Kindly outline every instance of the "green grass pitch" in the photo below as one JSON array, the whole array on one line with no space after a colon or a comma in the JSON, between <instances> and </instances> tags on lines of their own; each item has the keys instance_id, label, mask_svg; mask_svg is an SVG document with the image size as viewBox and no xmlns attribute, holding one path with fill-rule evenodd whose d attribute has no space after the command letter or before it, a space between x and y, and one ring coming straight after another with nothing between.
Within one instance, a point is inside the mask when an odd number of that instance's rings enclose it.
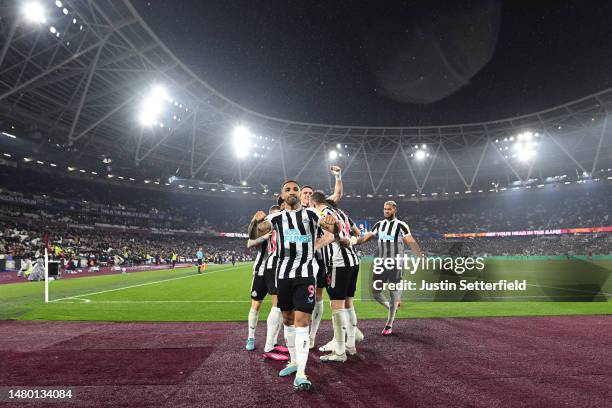
<instances>
[{"instance_id":1,"label":"green grass pitch","mask_svg":"<svg viewBox=\"0 0 612 408\"><path fill-rule=\"evenodd\" d=\"M0 319L41 320L143 321L246 321L250 303L250 288L252 276L252 264L246 263L235 265L209 265L205 273L197 274L195 268L187 268L123 274L92 276L50 282L50 303L44 303L44 282L7 284L0 285ZM612 314L612 304L605 298L592 302L525 301L494 301L460 302L415 300L407 296L398 312L398 318L421 318L501 316L569 315L592 314ZM377 302L356 300L356 308L360 319L384 319L387 313ZM266 298L262 311L264 316L270 308L270 299ZM326 318L329 318L329 307L326 307ZM365 262L361 272L369 267ZM356 298L360 297L360 286Z\"/></svg>"}]
</instances>

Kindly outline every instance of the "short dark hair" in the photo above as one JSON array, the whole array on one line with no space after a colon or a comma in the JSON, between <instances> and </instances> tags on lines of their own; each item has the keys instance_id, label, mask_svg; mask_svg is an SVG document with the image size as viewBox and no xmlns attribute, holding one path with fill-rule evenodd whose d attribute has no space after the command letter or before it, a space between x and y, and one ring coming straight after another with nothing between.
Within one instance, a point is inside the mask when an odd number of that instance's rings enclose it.
<instances>
[{"instance_id":1,"label":"short dark hair","mask_svg":"<svg viewBox=\"0 0 612 408\"><path fill-rule=\"evenodd\" d=\"M276 209L280 210L280 205L273 205L269 208L269 212L272 212L274 210L278 210Z\"/></svg>"},{"instance_id":2,"label":"short dark hair","mask_svg":"<svg viewBox=\"0 0 612 408\"><path fill-rule=\"evenodd\" d=\"M318 204L325 204L326 202L326 198L325 194L321 191L315 191L311 196L311 201Z\"/></svg>"},{"instance_id":3,"label":"short dark hair","mask_svg":"<svg viewBox=\"0 0 612 408\"><path fill-rule=\"evenodd\" d=\"M314 191L314 188L311 186L309 185L305 185L301 187L301 189L308 188L309 188Z\"/></svg>"},{"instance_id":4,"label":"short dark hair","mask_svg":"<svg viewBox=\"0 0 612 408\"><path fill-rule=\"evenodd\" d=\"M291 179L284 181L281 186L281 191L283 187L287 184L292 182L298 185L299 188L299 184L296 180L292 179Z\"/></svg>"}]
</instances>

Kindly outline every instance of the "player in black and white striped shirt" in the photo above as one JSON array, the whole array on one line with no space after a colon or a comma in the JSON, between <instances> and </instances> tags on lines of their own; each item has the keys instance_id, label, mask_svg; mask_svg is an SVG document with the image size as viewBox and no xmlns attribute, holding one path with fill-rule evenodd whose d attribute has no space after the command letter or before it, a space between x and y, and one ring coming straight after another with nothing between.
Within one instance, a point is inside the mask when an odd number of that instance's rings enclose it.
<instances>
[{"instance_id":1,"label":"player in black and white striped shirt","mask_svg":"<svg viewBox=\"0 0 612 408\"><path fill-rule=\"evenodd\" d=\"M316 252L315 258L319 265L319 269L317 277L316 296L315 304L312 315L312 320L310 328L310 348L315 348L316 336L324 311L323 290L326 286L327 265L330 263L328 251L329 248L323 247ZM334 193L327 198L328 202L338 203L342 197L343 191L343 185L340 166L335 165L331 165L330 170L335 179ZM304 185L301 189L300 200L303 207L314 207L310 199L315 190L309 185ZM324 239L325 234L320 229L318 239Z\"/></svg>"},{"instance_id":2,"label":"player in black and white striped shirt","mask_svg":"<svg viewBox=\"0 0 612 408\"><path fill-rule=\"evenodd\" d=\"M256 247L258 251L253 268L253 277L251 289L251 296L252 302L248 317L248 334L246 346L246 350L251 351L255 349L255 335L259 312L263 301L266 295L270 294L272 301L272 307L267 319L267 326L266 343L264 347L264 353L270 353L274 349L282 321L282 315L280 310L277 306L277 292L275 278L275 269L267 268L268 260L273 266L274 264L269 255L276 251L276 234L274 230L254 240L250 238L247 243L247 247ZM269 208L269 214L273 214L280 211L280 205L275 205ZM282 355L275 354L273 358L277 359L282 358ZM252 219L251 224L257 222Z\"/></svg>"},{"instance_id":3,"label":"player in black and white striped shirt","mask_svg":"<svg viewBox=\"0 0 612 408\"><path fill-rule=\"evenodd\" d=\"M356 253L350 245L349 240L353 232L354 224L342 210L329 206L324 194L318 190L312 195L311 200L313 204L322 214L335 216L338 220L339 229L334 239L325 247L329 257L329 261L326 278L327 282L327 290L331 303L334 340L330 349L331 353L321 357L321 361L329 361L342 362L346 361L346 350L351 354L356 353L355 342L356 317L352 303L355 292L359 267L359 260ZM350 319L348 308L352 308L353 312ZM325 239L321 243L329 243ZM344 341L348 334L348 342Z\"/></svg>"},{"instance_id":4,"label":"player in black and white striped shirt","mask_svg":"<svg viewBox=\"0 0 612 408\"><path fill-rule=\"evenodd\" d=\"M357 244L366 242L376 237L378 241L378 258L394 258L398 255L403 256L405 252L405 245L410 246L412 253L417 256L421 256L421 250L411 234L408 225L404 222L396 219L397 205L394 201L388 201L383 204L384 219L376 223L368 233L358 239ZM386 299L381 291L373 287L372 289L374 298L380 303L388 309L388 320L381 334L386 335L392 335L392 327L397 309L401 299L401 290L390 291L391 302ZM384 270L382 274L374 278L380 282L399 283L402 278L402 269L393 268Z\"/></svg>"},{"instance_id":5,"label":"player in black and white striped shirt","mask_svg":"<svg viewBox=\"0 0 612 408\"><path fill-rule=\"evenodd\" d=\"M300 201L300 188L297 182L290 180L283 183L281 195L287 207L282 212L267 216L261 210L254 216L258 223L256 228L250 228L249 233L251 239L255 239L259 235L264 235L272 230L276 230L278 244L277 249L278 259L277 274L278 304L283 314L285 337L292 361L278 375L285 376L295 373L294 390L309 390L312 384L306 376L305 371L309 350L309 324L315 301L315 289L318 266L314 259L317 230L320 227L332 233L338 230L336 217L330 215L322 217L313 208L302 208Z\"/></svg>"}]
</instances>

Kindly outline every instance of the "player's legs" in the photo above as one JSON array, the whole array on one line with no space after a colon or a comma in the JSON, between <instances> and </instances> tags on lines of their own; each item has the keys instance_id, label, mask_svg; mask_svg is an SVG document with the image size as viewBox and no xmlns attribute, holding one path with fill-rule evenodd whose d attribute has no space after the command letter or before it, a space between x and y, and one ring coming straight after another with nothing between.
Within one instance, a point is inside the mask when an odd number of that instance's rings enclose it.
<instances>
[{"instance_id":1,"label":"player's legs","mask_svg":"<svg viewBox=\"0 0 612 408\"><path fill-rule=\"evenodd\" d=\"M285 342L290 354L290 360L286 367L279 372L279 376L283 377L293 374L297 371L297 366L295 342L294 309L292 288L293 286L292 279L285 278L277 280L278 301L277 305L280 309L282 313Z\"/></svg>"},{"instance_id":2,"label":"player's legs","mask_svg":"<svg viewBox=\"0 0 612 408\"><path fill-rule=\"evenodd\" d=\"M254 275L252 280L251 295L252 302L248 317L248 334L246 348L249 352L255 349L255 335L261 304L267 293L265 282L264 276Z\"/></svg>"},{"instance_id":3,"label":"player's legs","mask_svg":"<svg viewBox=\"0 0 612 408\"><path fill-rule=\"evenodd\" d=\"M399 306L401 299L401 290L394 290L390 292L390 306L388 312L388 316L387 321L385 327L382 332L383 335L392 335L392 328L395 318L396 312ZM400 283L402 274L401 270L392 270L394 271L389 271L390 277L389 281L393 283Z\"/></svg>"},{"instance_id":4,"label":"player's legs","mask_svg":"<svg viewBox=\"0 0 612 408\"><path fill-rule=\"evenodd\" d=\"M294 389L299 390L306 390L310 389L311 384L305 373L309 351L309 327L315 301L316 283L315 278L295 278L293 284L294 321L295 329L295 348L297 368L296 377L294 383Z\"/></svg>"},{"instance_id":5,"label":"player's legs","mask_svg":"<svg viewBox=\"0 0 612 408\"><path fill-rule=\"evenodd\" d=\"M330 300L332 311L332 322L334 337L334 346L331 354L327 355L321 356L321 361L335 361L342 362L346 361L346 330L348 317L346 309L344 308L348 290L350 269L349 267L339 267L331 266L328 275L329 276L327 290Z\"/></svg>"},{"instance_id":6,"label":"player's legs","mask_svg":"<svg viewBox=\"0 0 612 408\"><path fill-rule=\"evenodd\" d=\"M383 292L379 285L374 285L374 281L378 281L383 282L387 281L388 277L385 270L380 274L373 274L372 282L373 282L371 290L372 290L372 295L375 300L384 307L388 310L390 305Z\"/></svg>"},{"instance_id":7,"label":"player's legs","mask_svg":"<svg viewBox=\"0 0 612 408\"><path fill-rule=\"evenodd\" d=\"M347 313L347 336L346 347L348 352L352 354L356 352L355 343L357 336L357 318L353 302L356 290L357 281L359 270L359 265L352 267L351 268L347 292L347 295L344 306ZM360 339L363 338L361 333Z\"/></svg>"},{"instance_id":8,"label":"player's legs","mask_svg":"<svg viewBox=\"0 0 612 408\"><path fill-rule=\"evenodd\" d=\"M317 275L315 297L315 304L312 317L312 323L310 328L309 347L311 349L315 347L316 337L320 324L324 310L323 291L326 285L327 277L326 278L327 269L325 263L322 261L317 260L319 269Z\"/></svg>"},{"instance_id":9,"label":"player's legs","mask_svg":"<svg viewBox=\"0 0 612 408\"><path fill-rule=\"evenodd\" d=\"M271 269L267 269L264 273L264 275L268 292L271 296L272 300L272 305L267 320L266 344L263 351L268 352L272 351L277 343L278 334L282 326L282 313L278 305L278 299L275 278L275 271Z\"/></svg>"}]
</instances>

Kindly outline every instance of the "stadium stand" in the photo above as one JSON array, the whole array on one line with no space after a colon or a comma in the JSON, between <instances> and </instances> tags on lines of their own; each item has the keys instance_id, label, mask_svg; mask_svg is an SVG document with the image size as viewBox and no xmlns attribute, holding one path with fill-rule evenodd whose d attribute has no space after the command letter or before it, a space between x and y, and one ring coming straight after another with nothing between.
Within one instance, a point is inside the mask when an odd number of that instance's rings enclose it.
<instances>
[{"instance_id":1,"label":"stadium stand","mask_svg":"<svg viewBox=\"0 0 612 408\"><path fill-rule=\"evenodd\" d=\"M130 264L169 262L172 251L185 260L192 258L198 247L203 246L209 261L227 262L233 254L240 260L252 259L254 253L246 250L243 239L215 237L220 232L245 232L251 215L258 209L266 209L272 199L209 197L197 192L186 193L141 187L137 189L81 179L69 178L61 174L9 168L0 177L0 217L3 221L0 255L38 259L46 245L59 248L53 255L63 259L81 259L98 263L112 263L114 255L119 255ZM445 253L454 243L462 243L466 255L580 255L612 253L612 233L525 237L504 237L461 239L442 239L441 234L447 233L534 230L609 226L612 190L606 183L599 185L551 185L532 191L510 191L463 198L404 200L399 202L401 218L408 222L426 253ZM354 219L374 221L382 217L382 198L359 200L344 198L342 205ZM362 254L374 254L375 242L360 248Z\"/></svg>"}]
</instances>

